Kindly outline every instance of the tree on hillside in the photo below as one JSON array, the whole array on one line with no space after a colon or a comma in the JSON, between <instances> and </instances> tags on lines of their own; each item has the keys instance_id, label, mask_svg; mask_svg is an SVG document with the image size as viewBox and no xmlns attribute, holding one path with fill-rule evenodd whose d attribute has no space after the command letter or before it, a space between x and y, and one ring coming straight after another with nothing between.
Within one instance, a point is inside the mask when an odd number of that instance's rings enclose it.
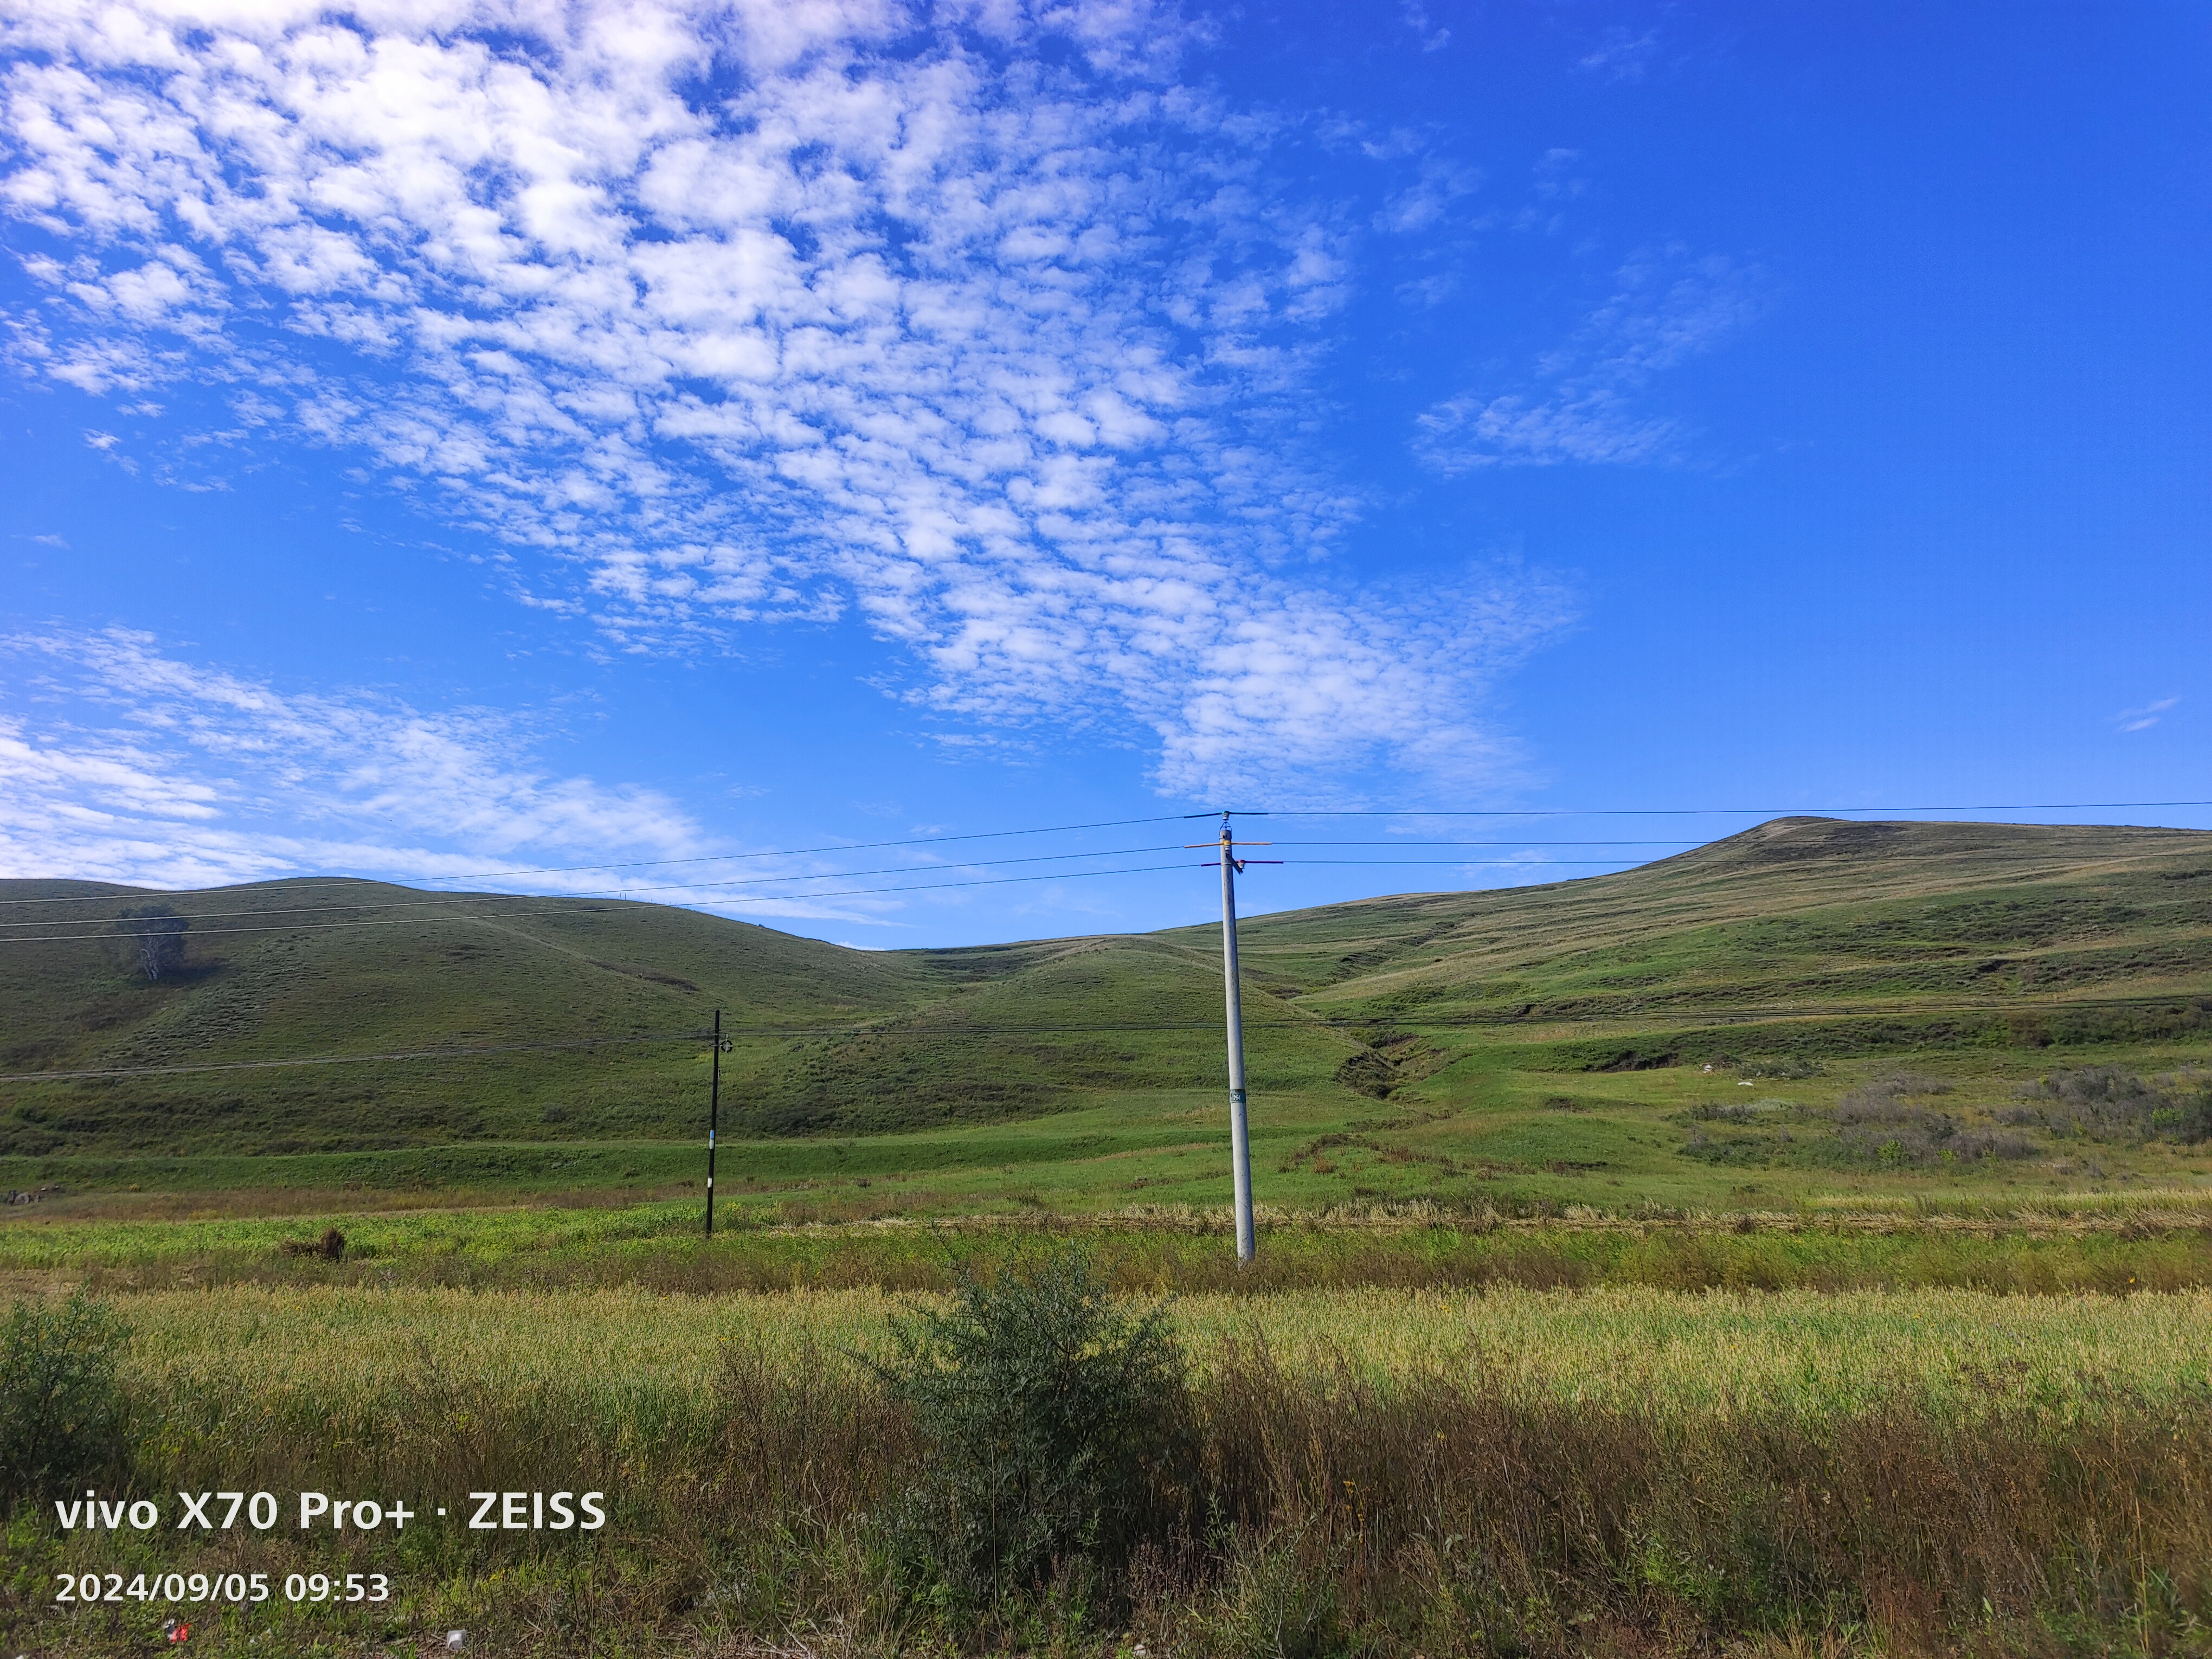
<instances>
[{"instance_id":1,"label":"tree on hillside","mask_svg":"<svg viewBox=\"0 0 2212 1659\"><path fill-rule=\"evenodd\" d=\"M151 905L125 910L117 919L114 934L125 969L140 973L151 982L182 964L189 920L167 905Z\"/></svg>"}]
</instances>

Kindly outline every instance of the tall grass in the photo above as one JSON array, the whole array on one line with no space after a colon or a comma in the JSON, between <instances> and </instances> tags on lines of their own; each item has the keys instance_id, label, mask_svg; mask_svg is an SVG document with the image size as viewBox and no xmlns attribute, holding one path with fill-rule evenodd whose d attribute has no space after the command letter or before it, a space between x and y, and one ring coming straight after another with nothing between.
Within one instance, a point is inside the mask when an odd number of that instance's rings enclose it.
<instances>
[{"instance_id":1,"label":"tall grass","mask_svg":"<svg viewBox=\"0 0 2212 1659\"><path fill-rule=\"evenodd\" d=\"M1042 1244L1082 1241L1122 1292L1266 1296L1314 1289L1466 1290L1493 1287L1820 1290L1960 1288L2016 1295L2212 1288L2212 1213L2154 1202L2094 1213L2023 1207L2008 1212L1929 1206L1852 1214L1579 1217L1538 1224L1378 1217L1360 1226L1275 1225L1264 1230L1258 1262L1239 1268L1225 1237L1187 1217L1084 1225L1060 1217L1018 1226L863 1224L739 1229L702 1240L690 1210L669 1206L604 1211L509 1210L428 1215L344 1214L203 1223L62 1222L0 1226L0 1285L87 1284L106 1292L217 1285L415 1287L543 1291L627 1287L691 1295L867 1288L937 1292ZM320 1246L335 1225L345 1241L340 1260Z\"/></svg>"},{"instance_id":2,"label":"tall grass","mask_svg":"<svg viewBox=\"0 0 2212 1659\"><path fill-rule=\"evenodd\" d=\"M2124 1389L2100 1394L2063 1425L1995 1391L1979 1409L1960 1411L1910 1392L1820 1418L1758 1407L1688 1413L1661 1402L1535 1400L1486 1379L1432 1372L1381 1381L1358 1366L1297 1372L1256 1345L1232 1349L1213 1366L1205 1395L1212 1486L1237 1527L1240 1560L1289 1551L1294 1572L1247 1572L1215 1593L1233 1646L1265 1648L1291 1606L1316 1650L1336 1642L1406 1648L1580 1652L1586 1626L1599 1621L1668 1636L1685 1647L1746 1631L1881 1629L1893 1643L1988 1641L1996 1652L2027 1650L2068 1624L2186 1632L2206 1611L2212 1559L2212 1394L2157 1403Z\"/></svg>"},{"instance_id":3,"label":"tall grass","mask_svg":"<svg viewBox=\"0 0 2212 1659\"><path fill-rule=\"evenodd\" d=\"M1414 1297L1373 1291L1177 1300L1169 1314L1195 1360L1188 1382L1200 1490L1191 1524L1139 1550L1119 1583L1129 1629L1154 1647L1202 1655L1696 1652L1761 1635L2011 1654L2085 1646L2195 1652L2212 1554L2212 1297L2001 1299L1964 1293L1745 1296L1626 1291ZM548 1653L1104 1645L1107 1634L1051 1589L963 1607L931 1601L899 1574L890 1516L938 1450L878 1370L901 1301L870 1291L715 1299L614 1291L550 1294L228 1289L131 1297L124 1381L137 1404L141 1480L150 1492L220 1487L402 1496L422 1511L469 1490L604 1489L613 1519L596 1538L470 1533L450 1525L319 1541L12 1536L7 1636L45 1651L65 1630L37 1601L43 1571L192 1561L246 1569L392 1571L405 1601L384 1613L262 1608L196 1631L195 1651L266 1639L257 1654L467 1626L481 1652ZM72 1616L82 1652L126 1651L138 1638L130 1608Z\"/></svg>"},{"instance_id":4,"label":"tall grass","mask_svg":"<svg viewBox=\"0 0 2212 1659\"><path fill-rule=\"evenodd\" d=\"M1652 1400L1685 1409L1730 1408L1754 1401L1818 1414L1903 1390L1944 1397L1983 1378L2009 1378L2021 1397L2062 1404L2111 1384L2165 1398L2212 1382L2212 1292L2124 1297L1995 1297L1967 1291L1684 1294L1624 1287L1586 1292L1400 1293L1372 1289L1302 1292L1261 1298L1196 1294L1171 1302L1173 1327L1203 1368L1224 1340L1260 1343L1298 1370L1332 1366L1343 1353L1382 1377L1433 1370L1502 1379L1520 1394L1573 1401ZM136 1332L124 1372L134 1396L155 1403L197 1391L246 1413L292 1396L335 1412L431 1378L462 1379L499 1394L569 1391L611 1420L681 1410L712 1391L730 1348L887 1358L889 1322L908 1303L870 1289L723 1298L657 1295L633 1289L566 1292L228 1287L120 1297Z\"/></svg>"},{"instance_id":5,"label":"tall grass","mask_svg":"<svg viewBox=\"0 0 2212 1659\"><path fill-rule=\"evenodd\" d=\"M788 1289L796 1282L949 1288L961 1256L1028 1248L1042 1237L1091 1241L1105 1258L1173 1262L1177 1272L1283 1288L1328 1261L1408 1264L1457 1255L1469 1272L1546 1249L1564 1255L1613 1249L1601 1239L1698 1240L1731 1249L1723 1235L1798 1241L1838 1261L1864 1241L1878 1269L1882 1238L1948 1240L1988 1258L2022 1242L2080 1239L2090 1246L2154 1240L2196 1250L2197 1270L2212 1275L2212 1192L2148 1188L2126 1192L2004 1196L1949 1194L1829 1195L1772 1212L1696 1212L1639 1203L1618 1212L1582 1207L1512 1221L1491 1210L1405 1202L1309 1215L1261 1209L1262 1249L1256 1273L1234 1266L1226 1209L1158 1205L1114 1213L916 1218L824 1215L776 1223L742 1213L704 1241L696 1200L586 1206L517 1206L416 1210L362 1209L334 1194L292 1212L174 1220L36 1213L0 1220L0 1272L105 1272L153 1285L179 1274L270 1279L285 1271L286 1246L313 1243L335 1224L349 1241L343 1279L472 1275L480 1283L616 1282L624 1273L665 1288Z\"/></svg>"}]
</instances>

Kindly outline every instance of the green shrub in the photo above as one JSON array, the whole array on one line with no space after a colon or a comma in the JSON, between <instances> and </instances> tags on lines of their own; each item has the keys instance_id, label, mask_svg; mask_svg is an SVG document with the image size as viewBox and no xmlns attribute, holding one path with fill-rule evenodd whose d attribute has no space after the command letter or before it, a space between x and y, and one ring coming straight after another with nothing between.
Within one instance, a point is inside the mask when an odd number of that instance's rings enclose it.
<instances>
[{"instance_id":1,"label":"green shrub","mask_svg":"<svg viewBox=\"0 0 2212 1659\"><path fill-rule=\"evenodd\" d=\"M2172 1109L2171 1123L2161 1123L2160 1127L2174 1139L2183 1144L2195 1146L2212 1139L2212 1082L2199 1087L2193 1094L2185 1097Z\"/></svg>"},{"instance_id":2,"label":"green shrub","mask_svg":"<svg viewBox=\"0 0 2212 1659\"><path fill-rule=\"evenodd\" d=\"M909 1572L970 1607L988 1607L1060 1583L1090 1597L1117 1599L1128 1561L1139 1546L1178 1531L1190 1514L1195 1439L1183 1354L1160 1309L1133 1317L1117 1304L1086 1253L1075 1250L1002 1267L990 1278L964 1278L945 1311L926 1311L894 1326L895 1357L881 1370L893 1395L908 1405L925 1457L895 1516L895 1534Z\"/></svg>"},{"instance_id":3,"label":"green shrub","mask_svg":"<svg viewBox=\"0 0 2212 1659\"><path fill-rule=\"evenodd\" d=\"M1825 1068L1820 1062L1800 1056L1785 1056L1781 1058L1747 1062L1741 1067L1741 1077L1749 1079L1768 1079L1792 1080L1802 1080L1820 1075Z\"/></svg>"},{"instance_id":4,"label":"green shrub","mask_svg":"<svg viewBox=\"0 0 2212 1659\"><path fill-rule=\"evenodd\" d=\"M127 1404L117 1378L118 1359L129 1330L110 1309L79 1293L58 1306L19 1302L0 1331L0 1505L11 1510L24 1502L43 1499L84 1485L117 1482L128 1474Z\"/></svg>"},{"instance_id":5,"label":"green shrub","mask_svg":"<svg viewBox=\"0 0 2212 1659\"><path fill-rule=\"evenodd\" d=\"M2093 1140L2129 1142L2154 1137L2194 1146L2212 1139L2212 1086L2195 1067L2149 1080L2118 1067L2106 1066L2053 1073L2015 1091L2016 1095L2039 1103L2000 1114L2008 1121L2037 1121L2057 1133Z\"/></svg>"},{"instance_id":6,"label":"green shrub","mask_svg":"<svg viewBox=\"0 0 2212 1659\"><path fill-rule=\"evenodd\" d=\"M1327 1659L1349 1647L1341 1614L1341 1582L1345 1575L1344 1551L1318 1548L1310 1526L1292 1526L1261 1542L1247 1542L1236 1549L1208 1608L1202 1603L1195 1625L1194 1646L1205 1659Z\"/></svg>"}]
</instances>

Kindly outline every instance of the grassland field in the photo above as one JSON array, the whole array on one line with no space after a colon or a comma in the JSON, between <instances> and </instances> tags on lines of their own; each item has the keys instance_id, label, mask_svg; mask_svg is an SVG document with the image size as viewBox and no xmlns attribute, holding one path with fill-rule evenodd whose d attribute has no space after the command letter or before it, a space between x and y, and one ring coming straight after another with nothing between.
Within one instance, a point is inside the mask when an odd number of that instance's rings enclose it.
<instances>
[{"instance_id":1,"label":"grassland field","mask_svg":"<svg viewBox=\"0 0 2212 1659\"><path fill-rule=\"evenodd\" d=\"M1206 929L958 951L858 952L649 905L433 896L363 884L276 884L175 901L198 919L184 971L134 984L94 941L0 951L0 1187L39 1195L0 1211L0 1290L42 1306L85 1288L122 1318L136 1491L243 1484L422 1495L553 1483L615 1494L609 1529L595 1541L439 1531L322 1540L63 1535L27 1508L9 1522L0 1640L40 1654L141 1654L167 1644L151 1608L55 1609L41 1588L58 1570L374 1567L403 1587L382 1609L268 1606L205 1620L191 1650L362 1655L434 1650L450 1626L489 1653L760 1654L1005 1651L1285 1659L1498 1654L2212 1654L2212 837L2194 832L1785 821L1622 876L1500 892L1417 896L1254 920L1245 932L1260 1257L1239 1268L1229 1249L1216 939ZM1086 1614L1060 1594L963 1613L902 1580L891 1516L928 1451L878 1375L896 1326L969 1282L1075 1245L1133 1307L1161 1306L1189 1360L1206 1523ZM707 1015L730 1012L714 1238L702 1237ZM146 896L78 884L15 884L0 896L80 901L94 919ZM421 902L420 927L342 926ZM305 1066L275 1062L400 1052L429 1058Z\"/></svg>"},{"instance_id":2,"label":"grassland field","mask_svg":"<svg viewBox=\"0 0 2212 1659\"><path fill-rule=\"evenodd\" d=\"M2106 1067L2139 1078L2194 1078L2204 1055L2198 1046L2169 1042L2000 1052L1839 1058L1808 1078L1745 1079L1735 1066L1607 1073L1540 1072L1463 1060L1446 1085L1383 1102L1348 1095L1256 1096L1253 1139L1261 1192L1279 1208L1303 1211L1408 1200L1533 1213L1583 1207L1774 1208L1819 1194L1982 1194L1995 1197L2203 1186L2212 1190L2212 1149L2148 1135L2058 1133L2023 1154L1921 1161L1837 1139L1832 1121L1840 1102L1905 1073L1939 1091L1922 1109L1971 1129L2019 1110L2020 1093L2055 1073ZM1223 1112L1214 1091L1094 1091L1083 1103L1042 1118L868 1135L722 1138L720 1197L740 1211L792 1205L852 1213L1080 1212L1151 1203L1218 1203L1224 1176ZM220 1196L285 1188L400 1197L436 1191L458 1202L604 1194L630 1200L704 1194L704 1134L697 1139L465 1141L403 1148L287 1153L86 1152L0 1158L0 1185L97 1199L106 1212L128 1212L133 1194Z\"/></svg>"},{"instance_id":3,"label":"grassland field","mask_svg":"<svg viewBox=\"0 0 2212 1659\"><path fill-rule=\"evenodd\" d=\"M1632 1287L1551 1292L1495 1287L1480 1294L1370 1289L1182 1296L1169 1304L1174 1334L1190 1352L1218 1500L1250 1510L1212 1544L1218 1562L1133 1602L1109 1630L1042 1614L986 1624L981 1645L1081 1651L1331 1651L2199 1653L2206 1471L2212 1448L2212 1293L1995 1298L1975 1291L1688 1293ZM471 1535L441 1524L321 1538L58 1534L18 1514L8 1535L6 1634L44 1654L137 1653L161 1640L157 1608L106 1605L64 1616L42 1601L58 1573L386 1572L402 1588L384 1607L273 1602L204 1615L194 1650L336 1654L428 1651L445 1628L468 1628L477 1650L537 1654L944 1650L979 1638L902 1595L873 1516L919 1456L870 1372L911 1302L874 1289L715 1297L647 1291L236 1285L121 1295L142 1490L373 1492L426 1516L470 1491L556 1486L611 1494L604 1538ZM1319 1607L1317 1626L1286 1645L1282 1626Z\"/></svg>"},{"instance_id":4,"label":"grassland field","mask_svg":"<svg viewBox=\"0 0 2212 1659\"><path fill-rule=\"evenodd\" d=\"M1246 1296L1187 1293L1170 1304L1176 1329L1202 1362L1231 1339L1261 1345L1294 1370L1352 1368L1381 1381L1433 1371L1479 1375L1515 1393L1582 1402L1702 1409L1723 1407L1824 1418L1904 1394L1944 1398L1960 1409L2001 1410L2021 1404L2062 1413L2111 1390L2189 1406L2212 1402L2212 1291L2125 1297L2009 1297L1994 1303L1974 1291L1697 1293L1607 1286L1571 1294L1500 1288L1477 1294L1364 1288ZM272 1392L309 1397L337 1419L369 1409L407 1370L440 1370L518 1394L573 1389L596 1401L612 1432L638 1435L710 1395L732 1344L763 1343L774 1353L880 1354L903 1300L876 1289L783 1291L739 1298L688 1297L630 1288L543 1293L353 1286L228 1287L131 1296L131 1376L149 1395L210 1390L249 1412Z\"/></svg>"},{"instance_id":5,"label":"grassland field","mask_svg":"<svg viewBox=\"0 0 2212 1659\"><path fill-rule=\"evenodd\" d=\"M131 983L92 940L0 950L0 1185L172 1214L183 1194L252 1206L256 1188L404 1202L675 1198L703 1183L707 1015L721 1006L735 1035L723 1065L723 1200L824 1215L1085 1212L1221 1202L1224 1157L1216 944L1205 929L951 951L855 952L684 911L604 902L450 897L407 928L342 925L428 896L353 884L273 884L184 900L208 925L266 929L209 935L170 981ZM1252 920L1244 930L1256 1172L1261 1201L1296 1212L1415 1200L1510 1215L1584 1208L1774 1209L1818 1198L1973 1193L1998 1197L2212 1185L2212 1142L2159 1125L2201 1094L2212 1048L2212 838L2195 832L1790 821L1618 876L1537 888L1383 900ZM2142 1083L2138 1120L2036 1093L2045 1079L2103 1071ZM394 1053L432 1057L295 1067L271 1062ZM2 896L76 901L61 884L13 883ZM143 895L83 891L93 919ZM611 1048L538 1052L532 1043L619 1038Z\"/></svg>"}]
</instances>

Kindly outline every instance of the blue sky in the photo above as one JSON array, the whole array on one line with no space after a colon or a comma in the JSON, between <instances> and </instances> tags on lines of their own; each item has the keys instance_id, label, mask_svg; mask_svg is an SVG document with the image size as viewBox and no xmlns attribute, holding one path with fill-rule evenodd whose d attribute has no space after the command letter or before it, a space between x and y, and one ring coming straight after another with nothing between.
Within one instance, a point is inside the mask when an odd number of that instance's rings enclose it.
<instances>
[{"instance_id":1,"label":"blue sky","mask_svg":"<svg viewBox=\"0 0 2212 1659\"><path fill-rule=\"evenodd\" d=\"M520 890L634 889L855 944L892 945L1158 926L1207 915L1212 878L1182 863L1176 823L841 855L856 843L1168 816L1221 804L1291 809L1826 808L2206 798L2212 134L2207 15L2192 7L1500 4L1345 7L811 3L623 6L32 3L1 25L0 871L192 885L328 870L429 882L520 868ZM1580 874L1750 822L1749 818L1276 818L1297 863L1251 874L1249 906ZM2023 816L2212 823L2200 808ZM1063 866L942 866L1080 853Z\"/></svg>"}]
</instances>

